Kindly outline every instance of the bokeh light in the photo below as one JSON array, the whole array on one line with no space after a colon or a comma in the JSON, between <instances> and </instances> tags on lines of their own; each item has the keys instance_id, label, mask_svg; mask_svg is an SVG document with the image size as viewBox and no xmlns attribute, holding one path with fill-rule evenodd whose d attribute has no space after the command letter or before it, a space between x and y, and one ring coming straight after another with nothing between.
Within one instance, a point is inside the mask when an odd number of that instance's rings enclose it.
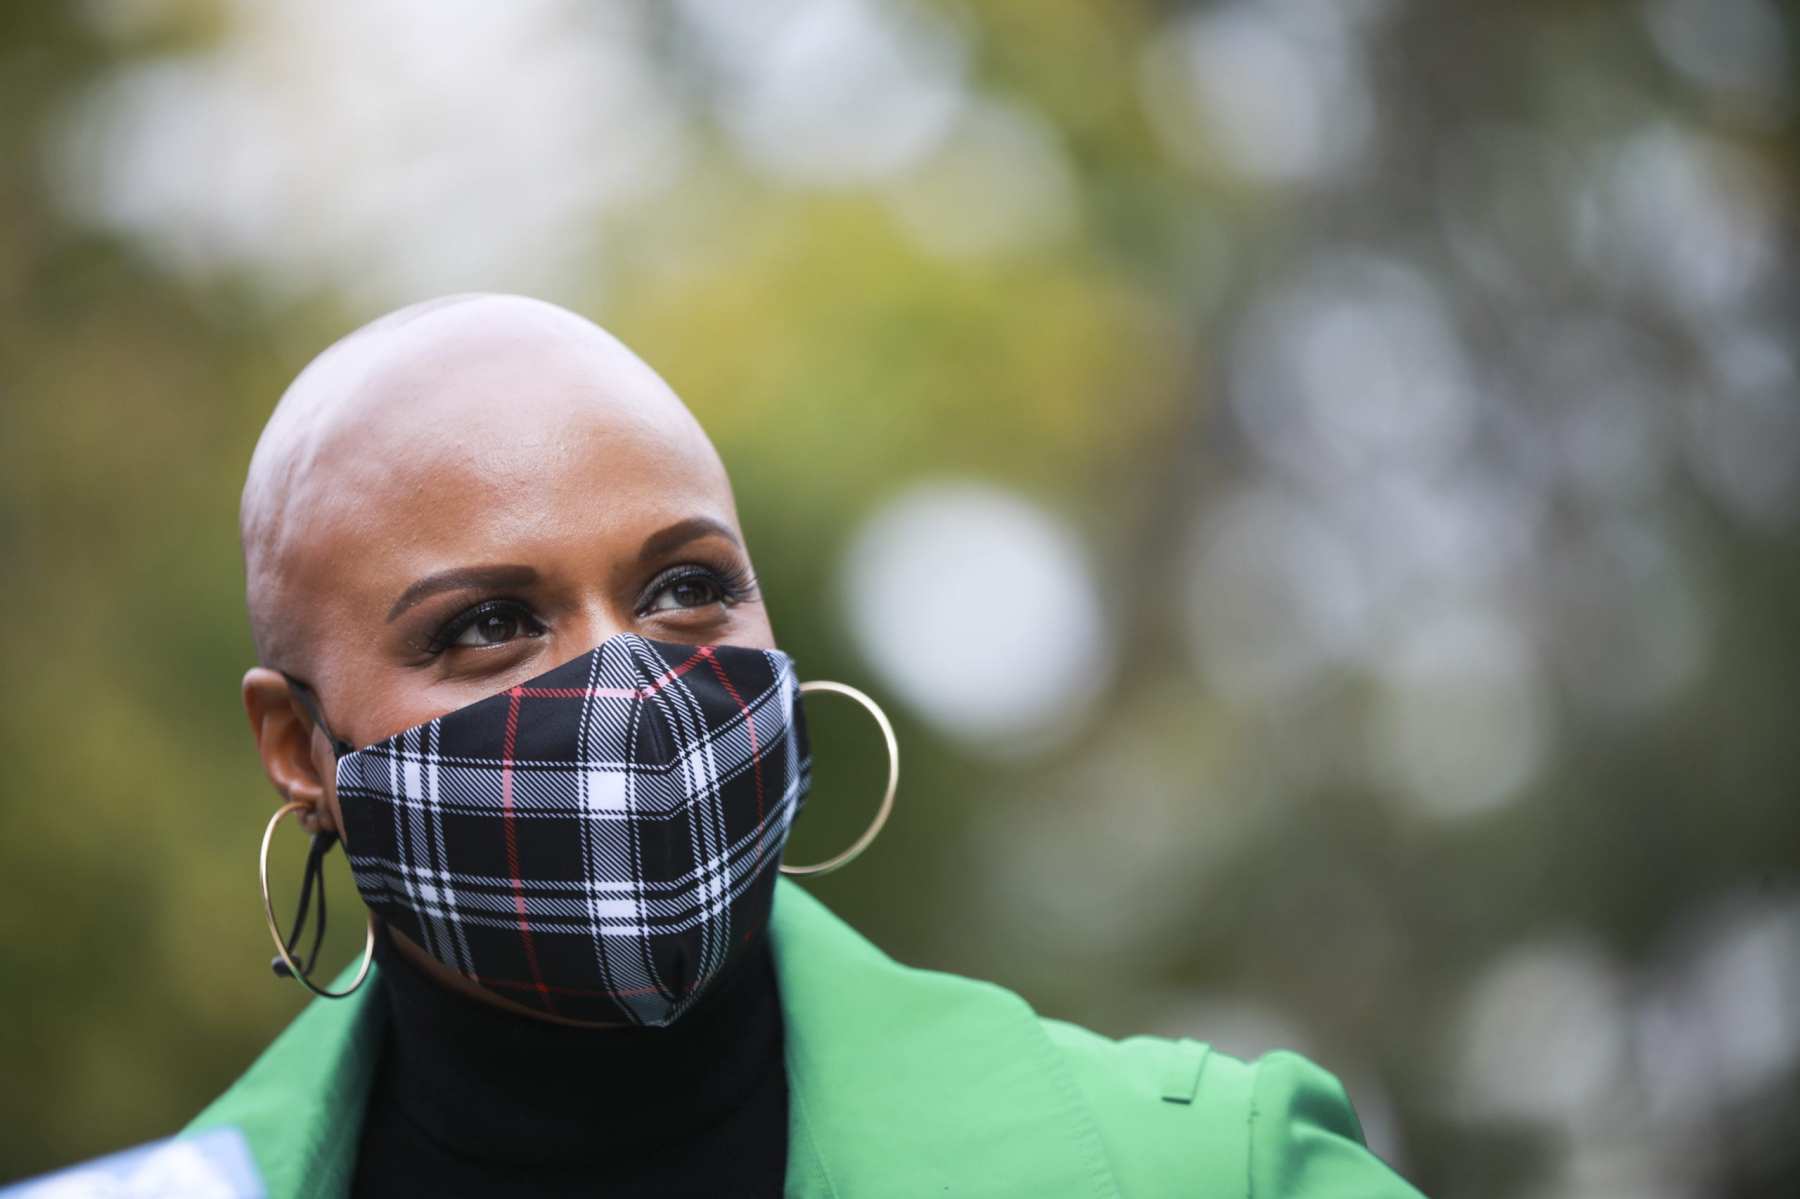
<instances>
[{"instance_id":1,"label":"bokeh light","mask_svg":"<svg viewBox=\"0 0 1800 1199\"><path fill-rule=\"evenodd\" d=\"M925 718L979 754L1015 758L1046 747L1077 728L1110 684L1110 651L1101 612L1082 554L1069 533L1023 498L977 483L919 485L878 510L857 534L844 560L843 603L847 624L861 652L890 688Z\"/></svg>"},{"instance_id":2,"label":"bokeh light","mask_svg":"<svg viewBox=\"0 0 1800 1199\"><path fill-rule=\"evenodd\" d=\"M251 857L271 803L234 692L249 661L234 513L250 446L281 388L317 349L385 308L454 289L527 290L589 313L641 351L693 406L727 459L774 628L808 673L864 685L897 718L906 764L898 813L877 849L817 892L905 961L994 978L1048 1013L1100 1028L1304 1050L1345 1077L1375 1144L1432 1196L1754 1196L1800 1192L1800 826L1793 712L1800 710L1800 263L1800 18L1775 0L1439 5L1386 0L1047 3L1040 0L513 0L91 0L13 7L0 21L0 565L19 616L0 633L5 800L0 840L0 1070L0 1180L168 1132L230 1081L300 1003L270 980Z\"/></svg>"}]
</instances>

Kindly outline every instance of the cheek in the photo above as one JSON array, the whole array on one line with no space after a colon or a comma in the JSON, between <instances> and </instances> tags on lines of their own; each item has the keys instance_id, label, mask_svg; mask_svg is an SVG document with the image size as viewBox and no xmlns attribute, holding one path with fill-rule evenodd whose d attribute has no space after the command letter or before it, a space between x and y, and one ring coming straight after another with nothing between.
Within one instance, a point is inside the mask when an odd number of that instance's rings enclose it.
<instances>
[{"instance_id":1,"label":"cheek","mask_svg":"<svg viewBox=\"0 0 1800 1199\"><path fill-rule=\"evenodd\" d=\"M766 607L761 604L738 609L734 616L730 642L737 645L760 649L778 649Z\"/></svg>"}]
</instances>

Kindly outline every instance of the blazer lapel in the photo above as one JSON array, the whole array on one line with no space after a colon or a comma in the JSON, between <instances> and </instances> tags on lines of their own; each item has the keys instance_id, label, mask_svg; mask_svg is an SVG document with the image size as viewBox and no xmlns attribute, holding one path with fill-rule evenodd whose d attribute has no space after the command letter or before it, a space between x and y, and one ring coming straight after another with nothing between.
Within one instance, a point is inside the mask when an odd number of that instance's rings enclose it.
<instances>
[{"instance_id":1,"label":"blazer lapel","mask_svg":"<svg viewBox=\"0 0 1800 1199\"><path fill-rule=\"evenodd\" d=\"M386 1008L376 997L374 971L366 984L343 1000L313 999L236 1084L194 1119L183 1135L222 1125L236 1126L245 1134L270 1197L347 1195L374 1066L385 1030ZM334 989L349 985L354 964L333 983Z\"/></svg>"},{"instance_id":2,"label":"blazer lapel","mask_svg":"<svg viewBox=\"0 0 1800 1199\"><path fill-rule=\"evenodd\" d=\"M863 1197L968 1193L972 1183L985 1195L1048 1195L1116 1199L1118 1192L1099 1134L1073 1076L1024 1000L994 985L899 966L796 885L784 879L778 886L771 932L784 1016L790 1100L788 1195ZM233 1124L246 1134L271 1196L347 1194L385 1012L367 984L348 1000L311 1002L241 1079L184 1131Z\"/></svg>"},{"instance_id":3,"label":"blazer lapel","mask_svg":"<svg viewBox=\"0 0 1800 1199\"><path fill-rule=\"evenodd\" d=\"M778 888L771 928L785 1022L790 1099L789 1195L877 1196L967 1193L973 1182L986 1194L1115 1197L1118 1193L1102 1142L1073 1076L1024 1000L994 985L899 966L798 887L784 879Z\"/></svg>"}]
</instances>

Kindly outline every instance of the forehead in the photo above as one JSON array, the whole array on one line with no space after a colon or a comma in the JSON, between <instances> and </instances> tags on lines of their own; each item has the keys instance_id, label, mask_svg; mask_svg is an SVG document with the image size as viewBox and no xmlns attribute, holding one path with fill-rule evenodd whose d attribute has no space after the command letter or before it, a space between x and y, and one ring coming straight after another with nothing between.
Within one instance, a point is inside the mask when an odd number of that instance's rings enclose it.
<instances>
[{"instance_id":1,"label":"forehead","mask_svg":"<svg viewBox=\"0 0 1800 1199\"><path fill-rule=\"evenodd\" d=\"M430 329L404 331L377 353L333 365L314 385L333 388L338 397L292 480L289 580L309 592L389 592L419 574L455 565L603 553L674 521L700 514L736 526L729 484L709 441L661 379L611 339L525 325L439 318Z\"/></svg>"}]
</instances>

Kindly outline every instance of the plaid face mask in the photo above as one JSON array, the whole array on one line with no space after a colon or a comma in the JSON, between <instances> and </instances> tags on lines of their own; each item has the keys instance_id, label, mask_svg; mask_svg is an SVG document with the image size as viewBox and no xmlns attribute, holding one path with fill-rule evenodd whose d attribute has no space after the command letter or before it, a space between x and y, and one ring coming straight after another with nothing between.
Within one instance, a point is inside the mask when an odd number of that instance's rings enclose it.
<instances>
[{"instance_id":1,"label":"plaid face mask","mask_svg":"<svg viewBox=\"0 0 1800 1199\"><path fill-rule=\"evenodd\" d=\"M668 1025L753 946L768 920L780 855L810 780L809 749L792 660L778 651L669 644L623 633L544 675L360 750L341 745L335 774L348 855L359 891L371 909L437 959L482 987L545 1013L586 1021Z\"/></svg>"}]
</instances>

